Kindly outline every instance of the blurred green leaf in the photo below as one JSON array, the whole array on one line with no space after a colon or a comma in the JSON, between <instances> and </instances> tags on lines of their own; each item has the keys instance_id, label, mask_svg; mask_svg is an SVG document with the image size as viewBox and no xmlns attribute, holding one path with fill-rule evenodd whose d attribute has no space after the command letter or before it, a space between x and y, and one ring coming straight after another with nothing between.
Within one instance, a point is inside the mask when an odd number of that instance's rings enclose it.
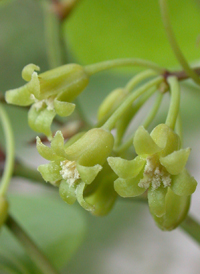
<instances>
[{"instance_id":1,"label":"blurred green leaf","mask_svg":"<svg viewBox=\"0 0 200 274\"><path fill-rule=\"evenodd\" d=\"M28 195L20 195L10 196L9 199L11 206L11 213L36 243L44 252L54 266L60 269L66 264L76 251L82 242L86 231L86 225L84 217L76 206L69 206L52 194L47 197L39 195L32 196ZM8 258L11 262L13 257L21 263L24 268L28 268L29 272L27 273L39 273L36 268L30 260L21 246L11 233L5 228L3 228L0 240L0 249L1 253L10 255Z\"/></svg>"},{"instance_id":2,"label":"blurred green leaf","mask_svg":"<svg viewBox=\"0 0 200 274\"><path fill-rule=\"evenodd\" d=\"M173 66L178 64L171 50L164 31L160 13L158 0L142 0L138 1L134 0L103 0L99 1L89 0L82 0L77 6L69 19L67 19L63 29L65 37L74 55L80 62L85 64L102 61L108 59L130 57L144 58L154 61L163 66ZM199 58L200 54L200 50L196 44L200 31L200 23L199 16L200 6L196 0L169 0L171 22L181 48L189 61Z\"/></svg>"},{"instance_id":3,"label":"blurred green leaf","mask_svg":"<svg viewBox=\"0 0 200 274\"><path fill-rule=\"evenodd\" d=\"M9 5L4 5L0 6L0 53L0 81L1 79L0 91L4 91L8 89L15 88L24 83L21 77L22 68L29 63L35 63L40 66L42 70L47 68L44 34L42 11L38 1L26 0L27 1L20 0L16 0L9 3Z\"/></svg>"}]
</instances>

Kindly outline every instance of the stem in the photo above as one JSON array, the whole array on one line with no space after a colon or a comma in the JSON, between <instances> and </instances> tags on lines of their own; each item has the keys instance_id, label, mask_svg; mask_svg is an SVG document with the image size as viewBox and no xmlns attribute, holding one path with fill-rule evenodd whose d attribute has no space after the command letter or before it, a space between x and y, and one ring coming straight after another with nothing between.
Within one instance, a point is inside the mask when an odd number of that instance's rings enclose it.
<instances>
[{"instance_id":1,"label":"stem","mask_svg":"<svg viewBox=\"0 0 200 274\"><path fill-rule=\"evenodd\" d=\"M59 273L50 262L42 252L36 245L32 240L14 219L10 216L8 216L8 218L6 222L6 225L21 243L24 247L27 253L30 257L32 260L42 272L42 273L47 274L57 274Z\"/></svg>"},{"instance_id":2,"label":"stem","mask_svg":"<svg viewBox=\"0 0 200 274\"><path fill-rule=\"evenodd\" d=\"M10 121L5 110L4 109L4 108L1 103L0 106L0 116L3 128L6 141L6 159L4 171L2 177L0 189L0 196L4 196L6 193L9 186L9 183L12 175L14 163L14 138L12 128L10 122Z\"/></svg>"},{"instance_id":3,"label":"stem","mask_svg":"<svg viewBox=\"0 0 200 274\"><path fill-rule=\"evenodd\" d=\"M160 106L163 96L163 94L161 93L159 93L156 99L155 103L148 116L146 120L144 121L143 125L146 129L148 127L151 122L152 122L156 115ZM116 153L119 154L123 153L126 150L133 144L133 138L135 133L133 134L132 134L126 142L116 149L115 150Z\"/></svg>"},{"instance_id":4,"label":"stem","mask_svg":"<svg viewBox=\"0 0 200 274\"><path fill-rule=\"evenodd\" d=\"M176 77L174 76L172 76L168 78L168 82L170 87L171 92L171 96L170 105L167 117L165 123L172 129L174 129L176 122L179 111L180 103L180 86L178 81Z\"/></svg>"},{"instance_id":5,"label":"stem","mask_svg":"<svg viewBox=\"0 0 200 274\"><path fill-rule=\"evenodd\" d=\"M188 63L180 49L177 42L171 26L169 16L168 8L167 4L167 0L160 0L160 5L162 18L166 33L168 37L169 42L174 53L177 59L182 67L189 76L199 85L200 83L200 79L199 77L193 69L191 69Z\"/></svg>"},{"instance_id":6,"label":"stem","mask_svg":"<svg viewBox=\"0 0 200 274\"><path fill-rule=\"evenodd\" d=\"M117 59L105 61L98 63L90 65L85 66L85 70L88 74L89 76L102 71L113 68L123 66L137 66L149 68L155 71L160 74L164 73L167 70L163 68L152 62L141 59L135 58L125 58L123 59Z\"/></svg>"},{"instance_id":7,"label":"stem","mask_svg":"<svg viewBox=\"0 0 200 274\"><path fill-rule=\"evenodd\" d=\"M176 132L179 136L181 141L181 148L183 144L183 138L182 127L182 123L181 119L180 110L179 112L176 123L175 128Z\"/></svg>"},{"instance_id":8,"label":"stem","mask_svg":"<svg viewBox=\"0 0 200 274\"><path fill-rule=\"evenodd\" d=\"M192 237L199 245L200 243L200 224L192 217L188 215L183 223L180 225L181 227L184 231L184 232L188 233L190 237Z\"/></svg>"},{"instance_id":9,"label":"stem","mask_svg":"<svg viewBox=\"0 0 200 274\"><path fill-rule=\"evenodd\" d=\"M37 170L27 166L19 162L16 162L14 168L13 176L18 176L36 182L44 184L42 185L50 186L50 184L46 184L46 183L43 179L39 172Z\"/></svg>"},{"instance_id":10,"label":"stem","mask_svg":"<svg viewBox=\"0 0 200 274\"><path fill-rule=\"evenodd\" d=\"M140 73L139 73L135 76L126 84L125 89L128 91L126 92L131 92L135 87L137 85L148 78L152 76L156 76L156 75L155 71L149 70L145 70L147 71L144 71Z\"/></svg>"},{"instance_id":11,"label":"stem","mask_svg":"<svg viewBox=\"0 0 200 274\"><path fill-rule=\"evenodd\" d=\"M147 117L143 123L144 128L147 128L153 120L155 117L159 109L161 102L162 102L163 94L159 92L157 96L156 100L153 107Z\"/></svg>"},{"instance_id":12,"label":"stem","mask_svg":"<svg viewBox=\"0 0 200 274\"><path fill-rule=\"evenodd\" d=\"M149 89L144 95L140 97L138 101L135 103L133 107L131 107L131 110L126 112L122 118L121 118L119 123L117 123L117 127L116 125L117 130L116 134L114 150L117 152L121 147L119 148L120 143L127 128L130 122L140 109L146 102L155 92L156 90L154 86L153 88ZM130 141L130 145L127 148L132 144L132 139L128 141Z\"/></svg>"},{"instance_id":13,"label":"stem","mask_svg":"<svg viewBox=\"0 0 200 274\"><path fill-rule=\"evenodd\" d=\"M132 78L127 84L124 89L124 90L127 94L126 95L132 91L135 87L137 85L148 78L152 76L155 76L155 72L151 70L147 70L140 73L139 73ZM119 104L114 107L116 108L111 109L111 111L106 114L101 120L99 120L95 127L99 127L103 125L109 118L117 109L121 103L120 101ZM124 99L124 101L126 97L127 98L126 96Z\"/></svg>"},{"instance_id":14,"label":"stem","mask_svg":"<svg viewBox=\"0 0 200 274\"><path fill-rule=\"evenodd\" d=\"M63 63L63 59L61 47L60 30L60 22L58 18L51 8L49 4L45 1L43 1L44 13L45 33L46 40L46 44L48 60L50 68L54 68L62 65Z\"/></svg>"},{"instance_id":15,"label":"stem","mask_svg":"<svg viewBox=\"0 0 200 274\"><path fill-rule=\"evenodd\" d=\"M129 95L121 105L111 116L102 127L103 128L107 130L112 130L118 120L124 113L132 104L137 98L145 92L152 87L157 85L163 81L163 77L161 76L158 77L152 80L140 87L133 93Z\"/></svg>"}]
</instances>

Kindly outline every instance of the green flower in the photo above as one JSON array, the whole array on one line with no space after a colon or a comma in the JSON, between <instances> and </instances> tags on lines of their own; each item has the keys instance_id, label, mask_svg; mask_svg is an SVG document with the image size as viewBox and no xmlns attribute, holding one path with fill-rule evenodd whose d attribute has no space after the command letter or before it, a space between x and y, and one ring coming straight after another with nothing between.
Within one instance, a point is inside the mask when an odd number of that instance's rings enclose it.
<instances>
[{"instance_id":1,"label":"green flower","mask_svg":"<svg viewBox=\"0 0 200 274\"><path fill-rule=\"evenodd\" d=\"M29 83L19 88L7 91L5 97L7 103L22 106L27 106L32 105L28 114L28 118L29 126L35 131L43 133L51 139L51 130L50 128L53 120L56 114L63 117L68 116L75 110L75 104L71 103L84 89L88 85L89 78L84 69L84 68L76 64L68 64L49 71L47 71L38 75L36 71L40 71L40 68L34 64L30 64L25 66L22 72L22 78Z\"/></svg>"},{"instance_id":2,"label":"green flower","mask_svg":"<svg viewBox=\"0 0 200 274\"><path fill-rule=\"evenodd\" d=\"M118 157L119 158L112 157L108 158L108 163L114 171L119 177L114 183L115 189L120 196L125 197L134 197L143 193L148 189L148 201L151 214L159 218L166 215L167 207L169 193L173 192L174 195L181 196L189 196L195 191L197 183L195 179L189 175L185 167L190 152L190 148L180 149L180 140L178 135L170 128L164 124L160 124L149 134L141 125L135 133L133 144L134 143L135 150L138 155L135 159L129 161Z\"/></svg>"},{"instance_id":3,"label":"green flower","mask_svg":"<svg viewBox=\"0 0 200 274\"><path fill-rule=\"evenodd\" d=\"M37 136L37 147L38 151L45 159L50 160L50 163L38 167L38 169L45 181L49 182L55 186L59 186L59 191L61 198L69 204L73 204L76 200L87 210L94 211L94 207L85 201L83 195L84 195L84 191L95 179L98 174L102 169L102 167L113 148L114 139L111 133L101 128L94 128L83 134L78 134L64 144L64 140L61 132L59 130L51 142L51 147L45 146Z\"/></svg>"}]
</instances>

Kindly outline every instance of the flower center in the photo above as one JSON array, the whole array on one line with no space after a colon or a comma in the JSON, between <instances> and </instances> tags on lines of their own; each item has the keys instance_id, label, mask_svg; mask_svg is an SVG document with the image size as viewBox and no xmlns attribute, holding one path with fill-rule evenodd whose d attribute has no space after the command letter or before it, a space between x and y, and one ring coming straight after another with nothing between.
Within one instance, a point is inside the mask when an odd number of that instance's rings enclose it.
<instances>
[{"instance_id":1,"label":"flower center","mask_svg":"<svg viewBox=\"0 0 200 274\"><path fill-rule=\"evenodd\" d=\"M67 182L68 182L70 186L72 186L76 180L80 179L80 176L76 167L76 165L75 161L71 161L65 160L66 161L62 161L61 160L60 165L62 169L60 172L61 176L62 174L63 179L67 180Z\"/></svg>"},{"instance_id":2,"label":"flower center","mask_svg":"<svg viewBox=\"0 0 200 274\"><path fill-rule=\"evenodd\" d=\"M47 99L39 100L33 95L35 94L31 94L30 98L31 96L31 100L32 99L35 101L34 106L37 111L38 111L44 107L45 104L47 106L47 110L54 110L54 98L50 97Z\"/></svg>"},{"instance_id":3,"label":"flower center","mask_svg":"<svg viewBox=\"0 0 200 274\"><path fill-rule=\"evenodd\" d=\"M151 157L147 157L146 164L144 170L143 177L140 181L138 185L138 186L146 189L150 187L150 184L154 190L158 188L163 184L164 187L167 187L171 185L171 180L170 175L162 165L160 164L158 159L154 156L149 156Z\"/></svg>"}]
</instances>

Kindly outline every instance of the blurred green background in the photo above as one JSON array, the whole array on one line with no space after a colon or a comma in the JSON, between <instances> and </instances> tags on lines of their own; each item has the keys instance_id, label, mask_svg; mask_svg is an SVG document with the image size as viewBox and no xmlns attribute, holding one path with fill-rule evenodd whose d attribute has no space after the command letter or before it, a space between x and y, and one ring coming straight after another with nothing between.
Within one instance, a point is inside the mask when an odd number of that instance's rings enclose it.
<instances>
[{"instance_id":1,"label":"blurred green background","mask_svg":"<svg viewBox=\"0 0 200 274\"><path fill-rule=\"evenodd\" d=\"M178 229L169 233L163 233L156 227L148 212L146 205L130 201L118 201L111 213L105 217L93 217L77 205L70 206L61 201L57 193L45 187L36 186L32 183L19 179L12 181L9 198L12 213L44 251L53 263L65 273L76 274L82 273L86 274L155 273L185 273L197 274L200 268L199 250L195 243ZM179 68L169 45L164 32L159 11L159 5L157 0L126 0L80 0L68 18L63 22L62 33L65 40L68 60L88 64L108 59L129 57L146 58L168 68ZM48 70L48 64L44 28L43 12L39 0L12 0L0 2L0 89L2 93L9 89L22 85L21 70L27 63L34 63L40 66L42 71ZM200 32L200 22L199 18L200 4L198 0L169 0L171 19L178 41L185 55L190 62L199 63L200 49L198 44ZM199 143L200 89L189 81L182 84L182 103L181 108L185 140L185 144L195 149L191 157L190 167L196 179L200 178L198 171L199 156L200 148ZM80 97L80 102L85 115L91 122L95 121L96 111L102 100L111 90L124 84L137 70L118 70L97 75L92 78L88 87ZM36 135L27 126L27 110L8 106L8 110L14 130L17 157L36 167L40 160L34 148L28 146L28 142ZM1 273L39 273L18 243L7 230L2 229L0 239L0 264L12 269ZM191 211L200 219L199 210L200 203L197 189ZM163 120L165 116L167 97L155 123ZM4 142L2 132L0 138L2 146Z\"/></svg>"}]
</instances>

